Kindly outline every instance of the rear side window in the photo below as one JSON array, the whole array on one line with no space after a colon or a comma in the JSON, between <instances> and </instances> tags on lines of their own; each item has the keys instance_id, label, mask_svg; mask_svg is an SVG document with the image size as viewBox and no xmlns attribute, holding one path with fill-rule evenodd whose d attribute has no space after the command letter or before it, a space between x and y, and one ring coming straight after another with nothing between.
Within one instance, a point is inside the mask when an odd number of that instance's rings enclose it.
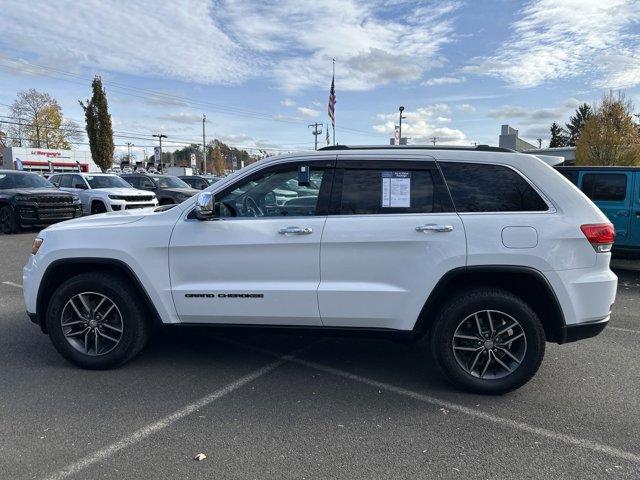
<instances>
[{"instance_id":1,"label":"rear side window","mask_svg":"<svg viewBox=\"0 0 640 480\"><path fill-rule=\"evenodd\" d=\"M442 162L440 165L452 196L457 212L506 212L547 211L549 207L531 185L520 175L510 168L504 166L487 164L458 163Z\"/></svg>"},{"instance_id":2,"label":"rear side window","mask_svg":"<svg viewBox=\"0 0 640 480\"><path fill-rule=\"evenodd\" d=\"M434 181L431 169L417 170L344 169L342 180L342 192L337 214L346 215L360 215L394 213L428 213L442 210L434 195Z\"/></svg>"},{"instance_id":3,"label":"rear side window","mask_svg":"<svg viewBox=\"0 0 640 480\"><path fill-rule=\"evenodd\" d=\"M72 175L61 175L59 180L60 186L61 187L68 188L72 188Z\"/></svg>"},{"instance_id":4,"label":"rear side window","mask_svg":"<svg viewBox=\"0 0 640 480\"><path fill-rule=\"evenodd\" d=\"M584 174L582 184L582 191L591 199L595 201L624 201L626 196L627 184L627 175L623 174Z\"/></svg>"}]
</instances>

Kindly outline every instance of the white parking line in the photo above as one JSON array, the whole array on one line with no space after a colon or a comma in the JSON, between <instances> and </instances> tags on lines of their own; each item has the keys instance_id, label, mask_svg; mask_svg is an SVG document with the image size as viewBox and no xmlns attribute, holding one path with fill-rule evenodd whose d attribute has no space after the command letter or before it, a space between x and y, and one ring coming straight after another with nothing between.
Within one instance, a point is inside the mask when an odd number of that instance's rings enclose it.
<instances>
[{"instance_id":1,"label":"white parking line","mask_svg":"<svg viewBox=\"0 0 640 480\"><path fill-rule=\"evenodd\" d=\"M296 358L292 358L291 362L371 386L442 408L509 428L529 433L562 443L571 445L634 463L640 465L640 455L587 439L558 432L485 412L481 410L469 407L386 383L314 362ZM247 348L268 354L270 350L244 345ZM239 345L243 344L234 341L230 342ZM276 354L271 351L271 355Z\"/></svg>"},{"instance_id":2,"label":"white parking line","mask_svg":"<svg viewBox=\"0 0 640 480\"><path fill-rule=\"evenodd\" d=\"M1 283L8 285L19 288L23 288L24 287L20 284L9 281L4 281Z\"/></svg>"},{"instance_id":3,"label":"white parking line","mask_svg":"<svg viewBox=\"0 0 640 480\"><path fill-rule=\"evenodd\" d=\"M605 332L607 329L612 330L626 332L631 333L635 333L640 334L640 330L636 330L618 327L616 327L610 326L605 329Z\"/></svg>"},{"instance_id":4,"label":"white parking line","mask_svg":"<svg viewBox=\"0 0 640 480\"><path fill-rule=\"evenodd\" d=\"M131 446L160 431L170 426L185 417L240 388L277 368L283 364L292 360L300 350L289 355L279 356L277 360L244 376L225 386L189 404L153 423L141 428L113 443L85 457L66 466L57 472L44 478L48 480L62 480L76 474L90 466L106 459L119 451Z\"/></svg>"}]
</instances>

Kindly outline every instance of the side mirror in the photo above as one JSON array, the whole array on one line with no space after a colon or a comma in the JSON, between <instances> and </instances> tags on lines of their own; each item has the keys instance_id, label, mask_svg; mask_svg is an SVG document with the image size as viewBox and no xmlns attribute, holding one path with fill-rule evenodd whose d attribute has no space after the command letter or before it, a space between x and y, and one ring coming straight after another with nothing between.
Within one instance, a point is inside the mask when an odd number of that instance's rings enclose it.
<instances>
[{"instance_id":1,"label":"side mirror","mask_svg":"<svg viewBox=\"0 0 640 480\"><path fill-rule=\"evenodd\" d=\"M86 185L79 183L78 183L74 185L74 188L79 189L87 189Z\"/></svg>"},{"instance_id":2,"label":"side mirror","mask_svg":"<svg viewBox=\"0 0 640 480\"><path fill-rule=\"evenodd\" d=\"M61 187L60 186L60 183L58 182L52 182L53 185L57 188Z\"/></svg>"},{"instance_id":3,"label":"side mirror","mask_svg":"<svg viewBox=\"0 0 640 480\"><path fill-rule=\"evenodd\" d=\"M202 192L197 195L195 210L195 215L197 219L202 220L209 220L215 217L215 204L214 197L213 193L209 192Z\"/></svg>"}]
</instances>

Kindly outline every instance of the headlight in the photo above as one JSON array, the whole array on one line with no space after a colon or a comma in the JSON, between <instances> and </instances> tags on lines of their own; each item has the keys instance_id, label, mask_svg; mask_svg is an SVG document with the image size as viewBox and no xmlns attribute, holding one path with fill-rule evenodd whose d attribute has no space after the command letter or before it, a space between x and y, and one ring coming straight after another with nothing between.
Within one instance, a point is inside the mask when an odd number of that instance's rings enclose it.
<instances>
[{"instance_id":1,"label":"headlight","mask_svg":"<svg viewBox=\"0 0 640 480\"><path fill-rule=\"evenodd\" d=\"M72 199L73 203L80 203L80 199L78 195L76 194L72 194Z\"/></svg>"},{"instance_id":2,"label":"headlight","mask_svg":"<svg viewBox=\"0 0 640 480\"><path fill-rule=\"evenodd\" d=\"M31 202L36 201L36 198L28 195L26 195L19 194L15 196L16 201L25 202Z\"/></svg>"},{"instance_id":3,"label":"headlight","mask_svg":"<svg viewBox=\"0 0 640 480\"><path fill-rule=\"evenodd\" d=\"M121 196L117 195L108 195L108 198L114 200L122 200L123 198Z\"/></svg>"},{"instance_id":4,"label":"headlight","mask_svg":"<svg viewBox=\"0 0 640 480\"><path fill-rule=\"evenodd\" d=\"M33 255L37 254L43 242L43 239L39 237L36 237L33 242L31 250L31 252Z\"/></svg>"}]
</instances>

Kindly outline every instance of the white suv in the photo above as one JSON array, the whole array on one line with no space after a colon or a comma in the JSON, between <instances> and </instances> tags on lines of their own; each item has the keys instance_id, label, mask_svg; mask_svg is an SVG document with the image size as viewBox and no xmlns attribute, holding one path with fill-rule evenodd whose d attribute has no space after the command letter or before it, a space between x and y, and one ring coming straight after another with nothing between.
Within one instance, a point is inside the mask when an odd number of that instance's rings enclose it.
<instances>
[{"instance_id":1,"label":"white suv","mask_svg":"<svg viewBox=\"0 0 640 480\"><path fill-rule=\"evenodd\" d=\"M61 355L84 368L108 368L124 364L144 347L152 324L296 327L324 331L348 329L416 340L424 338L443 374L458 387L483 393L501 393L520 387L532 377L542 361L546 342L564 343L596 335L606 326L616 294L617 278L608 268L615 231L601 211L568 180L536 157L480 145L474 148L376 147L332 147L313 153L267 158L226 177L198 195L169 210L129 211L67 221L41 231L24 271L24 293L28 314L49 336Z\"/></svg>"},{"instance_id":2,"label":"white suv","mask_svg":"<svg viewBox=\"0 0 640 480\"><path fill-rule=\"evenodd\" d=\"M85 216L111 211L116 211L152 207L156 207L158 203L155 193L134 188L120 177L114 174L90 173L64 173L52 175L48 180L61 189L78 195L82 203Z\"/></svg>"}]
</instances>

